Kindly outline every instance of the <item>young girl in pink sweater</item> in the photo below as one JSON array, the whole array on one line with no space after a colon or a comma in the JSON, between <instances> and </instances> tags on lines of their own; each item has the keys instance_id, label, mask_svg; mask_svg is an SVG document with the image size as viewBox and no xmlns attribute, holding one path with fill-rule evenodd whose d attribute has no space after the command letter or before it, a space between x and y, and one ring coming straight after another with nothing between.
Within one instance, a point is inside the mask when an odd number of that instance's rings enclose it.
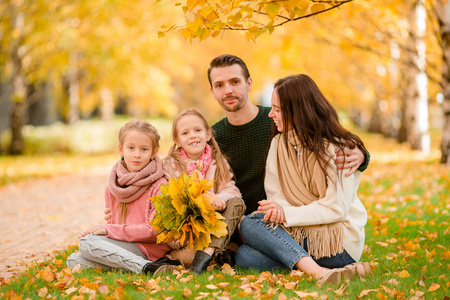
<instances>
[{"instance_id":1,"label":"young girl in pink sweater","mask_svg":"<svg viewBox=\"0 0 450 300\"><path fill-rule=\"evenodd\" d=\"M147 122L134 120L127 123L119 131L119 151L122 157L112 168L105 192L106 208L111 210L111 216L107 224L97 224L90 227L80 234L79 252L71 255L67 260L67 266L74 267L79 264L83 268L96 267L121 269L138 273L158 273L176 268L176 266L181 265L180 261L167 259L164 255L171 249L167 244L156 244L157 233L148 223L154 216L155 210L149 198L160 194L159 185L168 183L165 178L161 160L157 155L160 137L156 129Z\"/></svg>"},{"instance_id":2,"label":"young girl in pink sweater","mask_svg":"<svg viewBox=\"0 0 450 300\"><path fill-rule=\"evenodd\" d=\"M240 192L235 184L229 164L221 152L213 136L211 128L203 116L193 108L179 113L173 122L172 133L174 143L163 163L164 170L168 178L180 176L183 172L189 175L195 172L200 172L202 177L209 180L214 180L214 186L209 192L214 198L212 205L222 214L227 225L228 235L221 238L211 237L211 242L208 247L195 253L191 249L177 250L171 252L172 257L180 258L184 263L190 264L189 271L197 273L201 273L206 270L213 257L217 256L219 264L227 263L234 267L234 252L225 249L236 227L246 208Z\"/></svg>"}]
</instances>

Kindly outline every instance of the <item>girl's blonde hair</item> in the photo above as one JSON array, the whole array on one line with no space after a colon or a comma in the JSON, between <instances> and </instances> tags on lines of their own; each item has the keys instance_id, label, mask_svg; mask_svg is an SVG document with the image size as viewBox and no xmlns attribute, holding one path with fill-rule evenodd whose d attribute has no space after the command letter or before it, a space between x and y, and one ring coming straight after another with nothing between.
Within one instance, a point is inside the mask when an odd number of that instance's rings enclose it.
<instances>
[{"instance_id":1,"label":"girl's blonde hair","mask_svg":"<svg viewBox=\"0 0 450 300\"><path fill-rule=\"evenodd\" d=\"M130 131L135 130L143 133L149 136L152 142L153 149L151 149L152 153L154 152L155 148L159 148L160 135L158 133L157 129L149 123L145 121L137 120L133 120L126 123L119 131L118 138L120 146L123 146L124 141L126 134ZM125 219L128 211L128 203L119 202L118 208L119 210L120 221L122 224L125 223ZM125 161L122 159L122 164L126 167Z\"/></svg>"},{"instance_id":2,"label":"girl's blonde hair","mask_svg":"<svg viewBox=\"0 0 450 300\"><path fill-rule=\"evenodd\" d=\"M153 148L159 148L160 134L159 136L158 132L154 126L153 126L149 123L145 121L137 120L133 120L128 122L119 130L119 132L118 137L120 146L123 146L123 143L127 132L131 130L136 130L148 135L151 139L152 140Z\"/></svg>"},{"instance_id":3,"label":"girl's blonde hair","mask_svg":"<svg viewBox=\"0 0 450 300\"><path fill-rule=\"evenodd\" d=\"M186 116L194 115L200 118L206 130L207 131L211 131L211 139L207 143L211 146L212 150L212 158L216 160L217 168L214 177L214 192L218 193L225 187L227 183L231 178L225 156L221 152L219 147L214 137L214 132L204 117L201 113L194 109L189 109L181 112L176 117L173 122L172 131L172 137L174 141L178 139L177 132L177 125L180 119ZM167 156L164 160L170 158L171 162L179 172L186 172L187 168L186 160L182 157L180 147L175 144L170 148Z\"/></svg>"}]
</instances>

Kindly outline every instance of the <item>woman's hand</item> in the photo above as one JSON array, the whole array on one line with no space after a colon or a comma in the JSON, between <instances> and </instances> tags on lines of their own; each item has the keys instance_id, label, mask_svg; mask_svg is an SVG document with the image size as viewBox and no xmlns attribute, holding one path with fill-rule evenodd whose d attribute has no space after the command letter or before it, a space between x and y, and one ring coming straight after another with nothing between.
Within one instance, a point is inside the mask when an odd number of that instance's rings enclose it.
<instances>
[{"instance_id":1,"label":"woman's hand","mask_svg":"<svg viewBox=\"0 0 450 300\"><path fill-rule=\"evenodd\" d=\"M81 232L78 237L80 238L85 236L89 234L102 235L107 235L108 233L105 224L98 224L90 226L87 230Z\"/></svg>"},{"instance_id":2,"label":"woman's hand","mask_svg":"<svg viewBox=\"0 0 450 300\"><path fill-rule=\"evenodd\" d=\"M226 202L218 197L215 197L213 202L212 203L212 204L215 208L216 211L223 211L226 207Z\"/></svg>"},{"instance_id":3,"label":"woman's hand","mask_svg":"<svg viewBox=\"0 0 450 300\"><path fill-rule=\"evenodd\" d=\"M335 161L335 162L337 169L345 169L349 168L349 170L345 175L345 176L349 176L353 174L359 167L364 161L365 159L364 153L357 147L353 149L345 148L343 153L341 150L336 152L337 157ZM344 155L345 157L345 165L344 162Z\"/></svg>"},{"instance_id":4,"label":"woman's hand","mask_svg":"<svg viewBox=\"0 0 450 300\"><path fill-rule=\"evenodd\" d=\"M111 209L110 207L106 207L104 211L104 219L105 219L107 223L111 223L112 213L111 214Z\"/></svg>"},{"instance_id":5,"label":"woman's hand","mask_svg":"<svg viewBox=\"0 0 450 300\"><path fill-rule=\"evenodd\" d=\"M273 223L278 223L276 224L282 223L286 221L283 207L274 201L272 200L262 200L258 202L260 206L258 207L258 211L260 211L264 212L264 219L265 221L269 221Z\"/></svg>"}]
</instances>

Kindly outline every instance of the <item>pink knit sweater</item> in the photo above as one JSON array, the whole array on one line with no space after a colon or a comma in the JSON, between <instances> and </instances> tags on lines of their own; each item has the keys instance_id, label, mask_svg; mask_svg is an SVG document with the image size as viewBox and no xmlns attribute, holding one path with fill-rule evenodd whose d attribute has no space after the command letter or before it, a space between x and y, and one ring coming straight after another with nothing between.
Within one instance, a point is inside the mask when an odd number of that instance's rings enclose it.
<instances>
[{"instance_id":1,"label":"pink knit sweater","mask_svg":"<svg viewBox=\"0 0 450 300\"><path fill-rule=\"evenodd\" d=\"M166 243L156 244L157 237L157 233L148 223L154 217L155 210L150 198L160 193L159 185L168 183L165 178L161 178L156 181L136 200L129 203L128 212L126 217L125 224L120 224L120 218L118 206L119 202L111 193L108 187L106 187L105 195L106 207L112 208L112 214L111 221L105 226L108 232L107 237L118 240L129 242L135 242L143 253L147 256L149 260L154 261L162 257L171 249Z\"/></svg>"}]
</instances>

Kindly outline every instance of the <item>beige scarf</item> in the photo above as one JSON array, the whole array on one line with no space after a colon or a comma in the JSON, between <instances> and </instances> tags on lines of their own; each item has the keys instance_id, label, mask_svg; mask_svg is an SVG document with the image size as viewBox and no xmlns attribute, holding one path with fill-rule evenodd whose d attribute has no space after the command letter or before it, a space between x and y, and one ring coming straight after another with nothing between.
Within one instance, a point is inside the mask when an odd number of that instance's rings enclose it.
<instances>
[{"instance_id":1,"label":"beige scarf","mask_svg":"<svg viewBox=\"0 0 450 300\"><path fill-rule=\"evenodd\" d=\"M291 129L288 133L288 150L281 135L277 135L277 161L279 178L283 193L289 203L294 206L300 206L307 205L324 197L326 193L327 185L326 177L321 168L316 156L311 152L307 150L303 151L297 137ZM343 252L343 225L341 221L336 223L299 227L287 227L281 226L302 246L306 237L308 250L309 254L316 259L323 257L329 257L337 254ZM303 158L306 154L306 166Z\"/></svg>"}]
</instances>

